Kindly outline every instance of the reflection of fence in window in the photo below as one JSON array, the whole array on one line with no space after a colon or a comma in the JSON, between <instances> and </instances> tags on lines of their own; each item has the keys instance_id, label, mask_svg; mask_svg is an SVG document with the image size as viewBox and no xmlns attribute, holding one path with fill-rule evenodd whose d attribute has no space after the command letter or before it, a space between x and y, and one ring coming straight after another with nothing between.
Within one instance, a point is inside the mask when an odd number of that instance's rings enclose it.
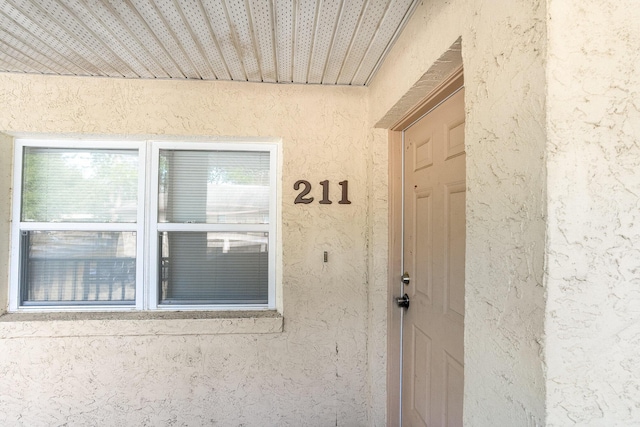
<instances>
[{"instance_id":1,"label":"reflection of fence in window","mask_svg":"<svg viewBox=\"0 0 640 427\"><path fill-rule=\"evenodd\" d=\"M25 304L32 302L56 302L79 303L87 301L109 303L133 303L135 299L135 278L136 262L135 258L93 258L43 258L28 258L26 272L26 285L24 299Z\"/></svg>"}]
</instances>

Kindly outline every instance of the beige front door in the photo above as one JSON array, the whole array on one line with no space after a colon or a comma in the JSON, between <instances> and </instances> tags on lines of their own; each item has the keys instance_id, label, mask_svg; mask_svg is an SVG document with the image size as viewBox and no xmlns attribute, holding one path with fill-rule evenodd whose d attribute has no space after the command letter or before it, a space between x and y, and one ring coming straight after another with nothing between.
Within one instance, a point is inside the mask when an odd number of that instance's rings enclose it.
<instances>
[{"instance_id":1,"label":"beige front door","mask_svg":"<svg viewBox=\"0 0 640 427\"><path fill-rule=\"evenodd\" d=\"M463 364L465 253L465 195L464 90L460 89L404 131L405 174L404 179L404 268L410 276L409 284L403 286L411 304L404 314L402 341L402 426L462 426L464 368Z\"/></svg>"}]
</instances>

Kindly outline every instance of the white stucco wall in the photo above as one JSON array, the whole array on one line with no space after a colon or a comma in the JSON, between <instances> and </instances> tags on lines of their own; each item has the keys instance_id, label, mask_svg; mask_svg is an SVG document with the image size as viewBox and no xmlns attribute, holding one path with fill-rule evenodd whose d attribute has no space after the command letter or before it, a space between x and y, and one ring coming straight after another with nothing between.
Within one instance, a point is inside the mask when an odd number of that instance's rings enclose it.
<instances>
[{"instance_id":1,"label":"white stucco wall","mask_svg":"<svg viewBox=\"0 0 640 427\"><path fill-rule=\"evenodd\" d=\"M465 393L464 412L465 426L532 426L545 424L545 382L543 353L545 296L543 286L546 194L545 165L545 101L546 3L542 1L503 1L438 0L422 2L370 87L370 123L388 123L385 115L414 91L427 86L429 77L422 78L461 36L465 80L467 171L467 249L465 343Z\"/></svg>"},{"instance_id":2,"label":"white stucco wall","mask_svg":"<svg viewBox=\"0 0 640 427\"><path fill-rule=\"evenodd\" d=\"M370 147L370 137L366 127L366 89L172 81L133 81L90 78L71 78L2 74L0 78L0 131L57 134L220 136L281 138L283 150L282 193L282 276L284 331L273 330L273 319L258 319L254 330L246 320L231 322L212 320L173 320L60 319L54 322L0 322L0 425L36 425L44 419L49 424L100 425L151 425L342 426L383 425L385 408L375 408L369 420L369 405L385 401L384 389L368 387L384 368L384 351L375 350L375 345L384 345L384 335L377 332L379 322L369 321L369 312L377 310L368 299L368 278L386 268L384 241L369 227L385 221L383 212L368 216L375 203L369 201L368 184L378 181L376 172L387 167L383 158L373 164L368 159L380 149ZM317 200L320 180L330 179L335 202L331 205L294 205L293 183L300 178L312 182ZM338 181L348 180L351 205L338 205ZM3 138L1 192L7 194L7 140ZM8 217L7 197L2 198L0 226L6 228ZM329 262L323 263L323 250L328 252ZM369 250L372 244L378 245L377 254Z\"/></svg>"},{"instance_id":3,"label":"white stucco wall","mask_svg":"<svg viewBox=\"0 0 640 427\"><path fill-rule=\"evenodd\" d=\"M640 27L640 5L637 1L551 0L549 10L548 113L549 142L548 147L549 214L548 227L548 285L546 358L548 366L548 426L628 426L640 424L640 231Z\"/></svg>"},{"instance_id":4,"label":"white stucco wall","mask_svg":"<svg viewBox=\"0 0 640 427\"><path fill-rule=\"evenodd\" d=\"M369 391L371 414L371 425L382 426L386 424L387 404L387 373L386 369L387 361L387 306L390 296L387 291L388 285L388 191L387 181L388 175L388 151L386 141L386 134L371 130L368 135L370 143L370 157L368 172L369 182L368 230L367 243L369 250L369 266L368 275L369 291L367 298L369 313L368 345L369 367Z\"/></svg>"},{"instance_id":5,"label":"white stucco wall","mask_svg":"<svg viewBox=\"0 0 640 427\"><path fill-rule=\"evenodd\" d=\"M9 266L10 238L10 209L11 205L7 202L11 199L12 164L13 150L12 139L7 135L0 134L0 201L5 201L0 203L0 315L6 311L6 304L8 293L8 286L7 282Z\"/></svg>"}]
</instances>

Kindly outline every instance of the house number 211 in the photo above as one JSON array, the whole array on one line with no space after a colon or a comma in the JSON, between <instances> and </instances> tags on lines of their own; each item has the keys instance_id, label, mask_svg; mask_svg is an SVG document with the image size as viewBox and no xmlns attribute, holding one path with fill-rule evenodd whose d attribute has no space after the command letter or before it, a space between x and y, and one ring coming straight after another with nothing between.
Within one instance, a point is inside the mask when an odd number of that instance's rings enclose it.
<instances>
[{"instance_id":1,"label":"house number 211","mask_svg":"<svg viewBox=\"0 0 640 427\"><path fill-rule=\"evenodd\" d=\"M304 180L298 180L294 185L294 190L300 191L294 202L296 204L309 204L314 201L314 197L307 197L312 189L311 182ZM330 204L333 202L329 198L329 180L319 182L323 189L322 193L323 197L319 202L321 204ZM346 180L338 183L342 189L342 197L338 204L351 204L348 198L348 181Z\"/></svg>"}]
</instances>

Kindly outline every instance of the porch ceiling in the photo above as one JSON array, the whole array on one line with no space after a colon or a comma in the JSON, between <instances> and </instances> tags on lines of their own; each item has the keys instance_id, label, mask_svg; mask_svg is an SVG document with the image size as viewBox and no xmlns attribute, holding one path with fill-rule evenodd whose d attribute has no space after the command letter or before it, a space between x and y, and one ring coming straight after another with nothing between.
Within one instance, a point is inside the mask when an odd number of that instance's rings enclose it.
<instances>
[{"instance_id":1,"label":"porch ceiling","mask_svg":"<svg viewBox=\"0 0 640 427\"><path fill-rule=\"evenodd\" d=\"M48 0L0 0L0 72L15 72L40 74L139 78L225 80L258 82L339 85L367 85L417 4L419 0Z\"/></svg>"}]
</instances>

